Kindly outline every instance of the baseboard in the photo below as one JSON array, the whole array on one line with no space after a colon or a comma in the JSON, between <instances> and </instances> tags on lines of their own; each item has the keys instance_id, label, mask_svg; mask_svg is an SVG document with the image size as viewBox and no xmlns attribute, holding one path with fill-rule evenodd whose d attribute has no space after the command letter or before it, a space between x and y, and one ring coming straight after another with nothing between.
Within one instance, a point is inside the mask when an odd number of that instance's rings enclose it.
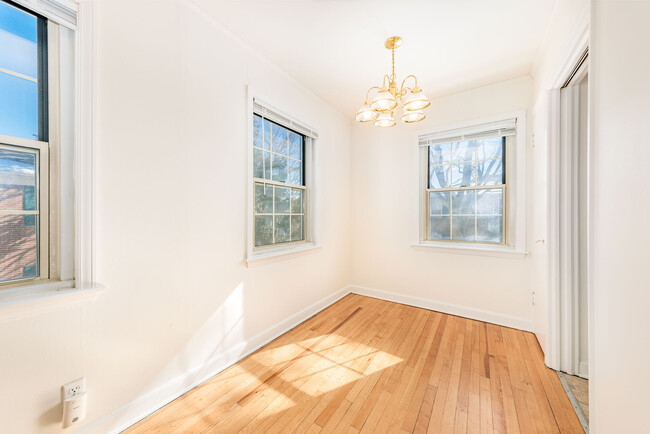
<instances>
[{"instance_id":1,"label":"baseboard","mask_svg":"<svg viewBox=\"0 0 650 434\"><path fill-rule=\"evenodd\" d=\"M119 433L162 407L255 351L337 301L349 293L349 288L345 287L334 293L311 305L233 348L210 359L203 364L179 376L84 427L79 431L86 433Z\"/></svg>"},{"instance_id":2,"label":"baseboard","mask_svg":"<svg viewBox=\"0 0 650 434\"><path fill-rule=\"evenodd\" d=\"M525 318L512 316L494 312L461 306L413 296L371 288L352 285L349 289L352 293L413 306L458 316L490 323L526 331L532 331L532 320Z\"/></svg>"}]
</instances>

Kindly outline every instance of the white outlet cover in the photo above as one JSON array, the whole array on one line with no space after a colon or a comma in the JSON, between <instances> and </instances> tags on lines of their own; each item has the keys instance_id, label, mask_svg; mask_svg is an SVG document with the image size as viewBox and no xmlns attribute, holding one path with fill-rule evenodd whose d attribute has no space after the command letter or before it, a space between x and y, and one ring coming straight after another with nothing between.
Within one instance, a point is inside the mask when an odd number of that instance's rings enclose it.
<instances>
[{"instance_id":1,"label":"white outlet cover","mask_svg":"<svg viewBox=\"0 0 650 434\"><path fill-rule=\"evenodd\" d=\"M64 385L63 388L64 400L69 398L75 395L77 395L86 391L85 377L83 377L78 379Z\"/></svg>"}]
</instances>

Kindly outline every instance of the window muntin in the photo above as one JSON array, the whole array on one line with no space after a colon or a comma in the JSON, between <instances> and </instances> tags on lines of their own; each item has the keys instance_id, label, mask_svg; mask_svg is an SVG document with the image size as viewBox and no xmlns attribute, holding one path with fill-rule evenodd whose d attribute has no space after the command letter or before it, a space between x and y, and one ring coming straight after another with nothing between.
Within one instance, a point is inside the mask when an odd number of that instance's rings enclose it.
<instances>
[{"instance_id":1,"label":"window muntin","mask_svg":"<svg viewBox=\"0 0 650 434\"><path fill-rule=\"evenodd\" d=\"M506 179L505 162L507 137L502 136L492 137L436 144L428 146L428 158L426 239L433 241L451 241L504 244L506 236L504 215L506 194Z\"/></svg>"},{"instance_id":2,"label":"window muntin","mask_svg":"<svg viewBox=\"0 0 650 434\"><path fill-rule=\"evenodd\" d=\"M305 180L305 136L304 136L267 119L260 115L254 113L253 126L253 172L254 194L254 247L259 248L282 244L301 242L306 240L306 211L307 192Z\"/></svg>"},{"instance_id":3,"label":"window muntin","mask_svg":"<svg viewBox=\"0 0 650 434\"><path fill-rule=\"evenodd\" d=\"M46 279L50 277L49 250L49 162L47 91L47 20L21 8L0 0L0 111L0 287L30 279Z\"/></svg>"}]
</instances>

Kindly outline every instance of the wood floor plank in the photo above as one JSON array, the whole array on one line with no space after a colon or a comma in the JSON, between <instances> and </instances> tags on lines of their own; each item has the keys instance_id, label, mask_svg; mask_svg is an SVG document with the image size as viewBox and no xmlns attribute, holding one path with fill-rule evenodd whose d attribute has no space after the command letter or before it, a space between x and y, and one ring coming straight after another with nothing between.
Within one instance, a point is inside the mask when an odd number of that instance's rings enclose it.
<instances>
[{"instance_id":1,"label":"wood floor plank","mask_svg":"<svg viewBox=\"0 0 650 434\"><path fill-rule=\"evenodd\" d=\"M217 432L222 433L394 433L555 433L581 433L582 428L555 372L544 366L543 355L535 336L530 333L372 298L350 294L324 310L128 429L127 433Z\"/></svg>"}]
</instances>

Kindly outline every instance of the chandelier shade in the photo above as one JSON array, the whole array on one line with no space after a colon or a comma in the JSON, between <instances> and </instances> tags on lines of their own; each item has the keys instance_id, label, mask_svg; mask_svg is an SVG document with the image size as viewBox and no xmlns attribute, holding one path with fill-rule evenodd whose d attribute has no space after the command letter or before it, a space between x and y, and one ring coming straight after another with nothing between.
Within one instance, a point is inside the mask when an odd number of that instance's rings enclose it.
<instances>
[{"instance_id":1,"label":"chandelier shade","mask_svg":"<svg viewBox=\"0 0 650 434\"><path fill-rule=\"evenodd\" d=\"M391 127L396 125L396 121L393 118L392 114L388 112L385 112L380 114L374 124L375 126L380 127Z\"/></svg>"},{"instance_id":2,"label":"chandelier shade","mask_svg":"<svg viewBox=\"0 0 650 434\"><path fill-rule=\"evenodd\" d=\"M396 110L401 106L403 112L399 118L403 123L412 123L422 121L426 116L422 110L430 105L429 100L418 85L417 78L413 75L406 76L399 87L397 83L395 71L395 51L402 43L402 37L394 36L386 40L385 47L392 51L392 73L384 76L382 85L369 88L366 94L366 101L358 111L355 120L359 122L367 122L374 121L374 125L378 127L393 127L396 123ZM413 87L407 86L408 80L412 79ZM370 98L372 90L376 90L374 97Z\"/></svg>"}]
</instances>

